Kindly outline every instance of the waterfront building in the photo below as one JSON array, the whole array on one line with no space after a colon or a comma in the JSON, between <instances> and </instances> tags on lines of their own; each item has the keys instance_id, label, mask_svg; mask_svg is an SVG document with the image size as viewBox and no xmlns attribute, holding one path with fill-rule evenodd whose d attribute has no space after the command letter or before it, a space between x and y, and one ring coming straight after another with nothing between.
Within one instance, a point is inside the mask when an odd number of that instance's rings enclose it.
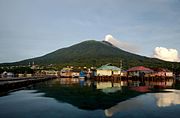
<instances>
[{"instance_id":1,"label":"waterfront building","mask_svg":"<svg viewBox=\"0 0 180 118\"><path fill-rule=\"evenodd\" d=\"M121 69L115 66L112 66L111 64L107 64L102 66L98 68L97 69L97 76L107 76L120 75L121 73Z\"/></svg>"},{"instance_id":2,"label":"waterfront building","mask_svg":"<svg viewBox=\"0 0 180 118\"><path fill-rule=\"evenodd\" d=\"M42 70L41 73L45 74L43 75L52 76L58 76L59 75L59 71L51 70Z\"/></svg>"},{"instance_id":3,"label":"waterfront building","mask_svg":"<svg viewBox=\"0 0 180 118\"><path fill-rule=\"evenodd\" d=\"M32 74L25 74L26 77L32 77Z\"/></svg>"},{"instance_id":4,"label":"waterfront building","mask_svg":"<svg viewBox=\"0 0 180 118\"><path fill-rule=\"evenodd\" d=\"M173 77L173 72L170 71L170 70L162 68L155 68L153 69L154 71L153 76L162 77Z\"/></svg>"},{"instance_id":5,"label":"waterfront building","mask_svg":"<svg viewBox=\"0 0 180 118\"><path fill-rule=\"evenodd\" d=\"M73 73L72 68L67 67L63 67L65 68L61 69L60 74L61 77L72 77Z\"/></svg>"},{"instance_id":6,"label":"waterfront building","mask_svg":"<svg viewBox=\"0 0 180 118\"><path fill-rule=\"evenodd\" d=\"M21 73L17 74L17 77L25 77L25 75Z\"/></svg>"},{"instance_id":7,"label":"waterfront building","mask_svg":"<svg viewBox=\"0 0 180 118\"><path fill-rule=\"evenodd\" d=\"M18 75L17 73L17 77L21 77L19 78L24 77L32 77L32 74L28 73L22 74L23 73L19 73Z\"/></svg>"},{"instance_id":8,"label":"waterfront building","mask_svg":"<svg viewBox=\"0 0 180 118\"><path fill-rule=\"evenodd\" d=\"M80 72L79 74L80 70L72 70L72 77L79 77L79 76Z\"/></svg>"},{"instance_id":9,"label":"waterfront building","mask_svg":"<svg viewBox=\"0 0 180 118\"><path fill-rule=\"evenodd\" d=\"M133 67L127 70L128 74L128 76L131 76L142 77L146 75L148 75L154 72L153 71L153 70L149 68L142 66L135 66L137 67Z\"/></svg>"}]
</instances>

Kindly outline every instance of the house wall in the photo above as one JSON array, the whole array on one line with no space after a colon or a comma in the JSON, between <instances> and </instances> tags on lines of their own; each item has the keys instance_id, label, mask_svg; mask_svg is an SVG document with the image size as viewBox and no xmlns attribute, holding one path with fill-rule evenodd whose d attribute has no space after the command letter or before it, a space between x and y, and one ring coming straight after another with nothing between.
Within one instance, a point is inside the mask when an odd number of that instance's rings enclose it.
<instances>
[{"instance_id":1,"label":"house wall","mask_svg":"<svg viewBox=\"0 0 180 118\"><path fill-rule=\"evenodd\" d=\"M153 75L157 76L161 76L166 77L164 76L171 77L173 76L173 73L171 72L165 72L161 71L163 72L158 72Z\"/></svg>"},{"instance_id":2,"label":"house wall","mask_svg":"<svg viewBox=\"0 0 180 118\"><path fill-rule=\"evenodd\" d=\"M127 77L125 76L127 76L127 72L121 72L121 76Z\"/></svg>"},{"instance_id":3,"label":"house wall","mask_svg":"<svg viewBox=\"0 0 180 118\"><path fill-rule=\"evenodd\" d=\"M32 74L26 74L26 77L32 77Z\"/></svg>"},{"instance_id":4,"label":"house wall","mask_svg":"<svg viewBox=\"0 0 180 118\"><path fill-rule=\"evenodd\" d=\"M24 77L24 74L18 74L18 77Z\"/></svg>"},{"instance_id":5,"label":"house wall","mask_svg":"<svg viewBox=\"0 0 180 118\"><path fill-rule=\"evenodd\" d=\"M112 76L112 74L115 75L119 75L120 73L120 71L113 71L112 73L112 70L97 70L97 76ZM122 74L122 73L121 72L121 74Z\"/></svg>"},{"instance_id":6,"label":"house wall","mask_svg":"<svg viewBox=\"0 0 180 118\"><path fill-rule=\"evenodd\" d=\"M58 76L58 71L55 71L51 70L53 71L50 70L48 71L44 71L45 75L54 76Z\"/></svg>"},{"instance_id":7,"label":"house wall","mask_svg":"<svg viewBox=\"0 0 180 118\"><path fill-rule=\"evenodd\" d=\"M168 77L172 77L173 76L173 72L166 72L166 76Z\"/></svg>"},{"instance_id":8,"label":"house wall","mask_svg":"<svg viewBox=\"0 0 180 118\"><path fill-rule=\"evenodd\" d=\"M139 71L134 71L136 72L129 72L129 76L138 76L139 78Z\"/></svg>"},{"instance_id":9,"label":"house wall","mask_svg":"<svg viewBox=\"0 0 180 118\"><path fill-rule=\"evenodd\" d=\"M161 76L165 76L167 74L164 72L158 72L158 74L156 75Z\"/></svg>"},{"instance_id":10,"label":"house wall","mask_svg":"<svg viewBox=\"0 0 180 118\"><path fill-rule=\"evenodd\" d=\"M68 71L66 72L62 72L60 73L61 77L71 77L72 76L72 72Z\"/></svg>"},{"instance_id":11,"label":"house wall","mask_svg":"<svg viewBox=\"0 0 180 118\"><path fill-rule=\"evenodd\" d=\"M79 72L72 72L72 76L80 77L79 76Z\"/></svg>"},{"instance_id":12,"label":"house wall","mask_svg":"<svg viewBox=\"0 0 180 118\"><path fill-rule=\"evenodd\" d=\"M110 70L97 70L97 76L111 76L112 75L112 71Z\"/></svg>"},{"instance_id":13,"label":"house wall","mask_svg":"<svg viewBox=\"0 0 180 118\"><path fill-rule=\"evenodd\" d=\"M113 74L116 75L120 75L120 71L113 71ZM122 76L122 73L121 74Z\"/></svg>"}]
</instances>

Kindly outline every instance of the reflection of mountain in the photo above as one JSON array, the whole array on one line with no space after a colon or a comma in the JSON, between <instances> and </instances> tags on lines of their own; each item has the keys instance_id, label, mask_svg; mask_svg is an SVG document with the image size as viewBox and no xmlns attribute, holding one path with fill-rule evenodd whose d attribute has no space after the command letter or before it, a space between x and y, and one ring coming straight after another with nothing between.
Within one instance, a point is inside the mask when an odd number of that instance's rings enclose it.
<instances>
[{"instance_id":1,"label":"reflection of mountain","mask_svg":"<svg viewBox=\"0 0 180 118\"><path fill-rule=\"evenodd\" d=\"M73 106L77 106L78 108L85 109L92 109L90 110L99 109L106 109L110 107L115 105L120 102L135 96L139 95L140 93L133 91L129 90L125 87L122 87L122 92L117 91L117 92L109 94L107 94L95 88L93 81L89 87L89 81L88 84L82 84L87 86L81 86L80 83L75 84L74 82L72 85L72 82L68 85L69 82L65 82L60 79L56 79L49 82L40 83L36 85L32 88L42 92L46 94L44 96L53 98L60 102L66 102L73 105Z\"/></svg>"},{"instance_id":2,"label":"reflection of mountain","mask_svg":"<svg viewBox=\"0 0 180 118\"><path fill-rule=\"evenodd\" d=\"M157 99L156 103L158 107L168 107L168 106L180 104L180 90L174 90L173 92L165 93L159 93L155 94L156 99Z\"/></svg>"},{"instance_id":3,"label":"reflection of mountain","mask_svg":"<svg viewBox=\"0 0 180 118\"><path fill-rule=\"evenodd\" d=\"M117 113L117 112L130 110L135 108L139 108L139 107L143 106L143 102L138 99L134 98L135 99L132 99L118 103L118 104L108 109L107 109L104 111L106 116L109 117L113 116L113 114Z\"/></svg>"}]
</instances>

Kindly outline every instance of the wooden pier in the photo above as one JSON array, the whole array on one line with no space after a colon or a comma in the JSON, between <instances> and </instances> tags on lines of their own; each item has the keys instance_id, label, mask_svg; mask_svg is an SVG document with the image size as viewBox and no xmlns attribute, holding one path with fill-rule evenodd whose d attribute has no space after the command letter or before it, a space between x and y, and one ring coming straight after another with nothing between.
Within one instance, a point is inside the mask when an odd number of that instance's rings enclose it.
<instances>
[{"instance_id":1,"label":"wooden pier","mask_svg":"<svg viewBox=\"0 0 180 118\"><path fill-rule=\"evenodd\" d=\"M147 86L151 88L160 88L158 89L165 88L170 88L175 86L176 84L176 79L173 77L142 77L144 78L140 77L127 77L123 76L125 77L113 76L98 76L92 79L95 81L100 82L107 82L109 81L113 83L121 83L126 86L130 87L133 86L131 87L137 86L135 87L143 86Z\"/></svg>"},{"instance_id":2,"label":"wooden pier","mask_svg":"<svg viewBox=\"0 0 180 118\"><path fill-rule=\"evenodd\" d=\"M166 85L166 82L173 81L173 83L176 83L176 79L173 77L149 77L151 76L147 77L137 77L133 76L135 77L130 76L132 77L128 77L122 76L123 77L117 76L96 76L98 77L94 77L93 80L98 81L109 81L114 82L125 81L129 82L127 81L139 81L143 82L147 81L152 82L165 82Z\"/></svg>"},{"instance_id":3,"label":"wooden pier","mask_svg":"<svg viewBox=\"0 0 180 118\"><path fill-rule=\"evenodd\" d=\"M35 77L21 78L0 78L0 92L6 92L10 90L17 89L23 87L25 87L32 84L45 81L57 78L56 76L46 76L42 77L43 76L39 77Z\"/></svg>"}]
</instances>

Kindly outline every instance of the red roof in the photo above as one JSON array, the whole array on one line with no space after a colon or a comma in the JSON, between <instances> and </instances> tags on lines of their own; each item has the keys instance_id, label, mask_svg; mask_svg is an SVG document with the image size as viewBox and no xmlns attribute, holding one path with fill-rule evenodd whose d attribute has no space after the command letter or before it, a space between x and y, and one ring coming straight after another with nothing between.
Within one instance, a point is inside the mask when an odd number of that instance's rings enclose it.
<instances>
[{"instance_id":1,"label":"red roof","mask_svg":"<svg viewBox=\"0 0 180 118\"><path fill-rule=\"evenodd\" d=\"M172 72L170 70L162 68L153 68L154 71L159 72Z\"/></svg>"},{"instance_id":2,"label":"red roof","mask_svg":"<svg viewBox=\"0 0 180 118\"><path fill-rule=\"evenodd\" d=\"M128 71L130 72L135 71L154 71L149 68L147 68L143 66L136 66L138 67L133 67L127 70Z\"/></svg>"}]
</instances>

